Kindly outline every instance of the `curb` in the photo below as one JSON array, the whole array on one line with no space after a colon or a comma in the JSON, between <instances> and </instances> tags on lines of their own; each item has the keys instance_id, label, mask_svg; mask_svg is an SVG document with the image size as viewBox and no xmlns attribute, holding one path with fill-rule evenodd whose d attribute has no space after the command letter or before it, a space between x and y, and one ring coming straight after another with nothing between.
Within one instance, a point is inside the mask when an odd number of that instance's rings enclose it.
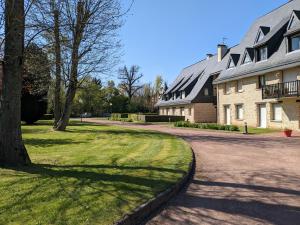
<instances>
[{"instance_id":1,"label":"curb","mask_svg":"<svg viewBox=\"0 0 300 225\"><path fill-rule=\"evenodd\" d=\"M159 194L154 198L152 199L140 206L131 213L126 215L120 220L113 225L137 225L144 224L142 223L159 209L173 197L181 191L189 182L193 176L194 175L195 167L195 155L193 150L191 147L192 155L192 161L190 162L188 171L181 180L171 187L163 192Z\"/></svg>"}]
</instances>

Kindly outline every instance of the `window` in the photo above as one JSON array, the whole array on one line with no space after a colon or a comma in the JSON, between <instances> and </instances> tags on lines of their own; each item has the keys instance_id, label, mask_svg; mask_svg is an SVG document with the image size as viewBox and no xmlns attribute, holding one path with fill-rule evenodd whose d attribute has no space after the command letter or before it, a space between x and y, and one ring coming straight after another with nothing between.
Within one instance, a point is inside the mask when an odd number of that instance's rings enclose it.
<instances>
[{"instance_id":1,"label":"window","mask_svg":"<svg viewBox=\"0 0 300 225\"><path fill-rule=\"evenodd\" d=\"M185 91L182 91L181 94L181 99L184 99L185 97Z\"/></svg>"},{"instance_id":2,"label":"window","mask_svg":"<svg viewBox=\"0 0 300 225\"><path fill-rule=\"evenodd\" d=\"M231 59L230 58L228 65L228 69L236 67L235 66L234 61Z\"/></svg>"},{"instance_id":3,"label":"window","mask_svg":"<svg viewBox=\"0 0 300 225\"><path fill-rule=\"evenodd\" d=\"M181 116L185 116L185 108L181 107L183 108L180 108L180 110Z\"/></svg>"},{"instance_id":4,"label":"window","mask_svg":"<svg viewBox=\"0 0 300 225\"><path fill-rule=\"evenodd\" d=\"M240 105L236 105L236 119L241 120L243 120L244 116L244 111L243 106L241 103Z\"/></svg>"},{"instance_id":5,"label":"window","mask_svg":"<svg viewBox=\"0 0 300 225\"><path fill-rule=\"evenodd\" d=\"M292 37L291 36L290 43L290 52L295 51L300 49L300 34L297 35Z\"/></svg>"},{"instance_id":6,"label":"window","mask_svg":"<svg viewBox=\"0 0 300 225\"><path fill-rule=\"evenodd\" d=\"M242 80L238 80L237 83L237 92L243 92L243 84Z\"/></svg>"},{"instance_id":7,"label":"window","mask_svg":"<svg viewBox=\"0 0 300 225\"><path fill-rule=\"evenodd\" d=\"M275 121L282 121L282 107L280 103L275 103L277 104L272 104L273 118L271 118Z\"/></svg>"},{"instance_id":8,"label":"window","mask_svg":"<svg viewBox=\"0 0 300 225\"><path fill-rule=\"evenodd\" d=\"M264 35L262 32L263 31L259 31L256 41L257 42L258 42L263 39Z\"/></svg>"},{"instance_id":9,"label":"window","mask_svg":"<svg viewBox=\"0 0 300 225\"><path fill-rule=\"evenodd\" d=\"M266 84L265 77L266 76L262 75L258 77L258 87L261 88Z\"/></svg>"},{"instance_id":10,"label":"window","mask_svg":"<svg viewBox=\"0 0 300 225\"><path fill-rule=\"evenodd\" d=\"M268 56L268 52L267 47L261 47L263 48L259 48L257 54L257 61L260 61L267 60Z\"/></svg>"},{"instance_id":11,"label":"window","mask_svg":"<svg viewBox=\"0 0 300 225\"><path fill-rule=\"evenodd\" d=\"M209 95L209 90L210 89L206 88L204 90L204 95L207 96Z\"/></svg>"},{"instance_id":12,"label":"window","mask_svg":"<svg viewBox=\"0 0 300 225\"><path fill-rule=\"evenodd\" d=\"M248 52L246 52L244 56L242 64L246 64L252 62L252 60Z\"/></svg>"},{"instance_id":13,"label":"window","mask_svg":"<svg viewBox=\"0 0 300 225\"><path fill-rule=\"evenodd\" d=\"M172 115L176 115L176 108L173 108L172 111Z\"/></svg>"},{"instance_id":14,"label":"window","mask_svg":"<svg viewBox=\"0 0 300 225\"><path fill-rule=\"evenodd\" d=\"M225 83L225 87L224 90L225 94L230 94L230 83Z\"/></svg>"},{"instance_id":15,"label":"window","mask_svg":"<svg viewBox=\"0 0 300 225\"><path fill-rule=\"evenodd\" d=\"M188 110L188 115L191 116L192 112L191 113L192 109L190 107Z\"/></svg>"},{"instance_id":16,"label":"window","mask_svg":"<svg viewBox=\"0 0 300 225\"><path fill-rule=\"evenodd\" d=\"M166 115L170 115L170 111L168 107L166 110Z\"/></svg>"}]
</instances>

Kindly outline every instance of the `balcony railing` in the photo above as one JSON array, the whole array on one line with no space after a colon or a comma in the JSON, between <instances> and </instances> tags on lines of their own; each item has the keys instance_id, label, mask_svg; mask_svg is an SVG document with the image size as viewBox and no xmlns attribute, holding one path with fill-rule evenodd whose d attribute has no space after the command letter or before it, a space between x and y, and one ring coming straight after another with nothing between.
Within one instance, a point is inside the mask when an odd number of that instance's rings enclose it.
<instances>
[{"instance_id":1,"label":"balcony railing","mask_svg":"<svg viewBox=\"0 0 300 225\"><path fill-rule=\"evenodd\" d=\"M296 80L298 81L295 81L280 83L270 85L266 85L262 87L262 98L265 99L277 98L290 97L299 97L300 95L300 80Z\"/></svg>"}]
</instances>

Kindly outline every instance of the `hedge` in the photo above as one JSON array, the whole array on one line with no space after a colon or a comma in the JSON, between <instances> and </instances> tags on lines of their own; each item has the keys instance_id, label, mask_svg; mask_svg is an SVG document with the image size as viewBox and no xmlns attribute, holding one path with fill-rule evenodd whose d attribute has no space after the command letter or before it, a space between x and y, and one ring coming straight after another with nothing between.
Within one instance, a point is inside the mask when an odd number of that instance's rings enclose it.
<instances>
[{"instance_id":1,"label":"hedge","mask_svg":"<svg viewBox=\"0 0 300 225\"><path fill-rule=\"evenodd\" d=\"M145 122L175 122L184 120L186 118L183 116L176 116L160 115L140 115L139 118L140 116L140 121Z\"/></svg>"},{"instance_id":2,"label":"hedge","mask_svg":"<svg viewBox=\"0 0 300 225\"><path fill-rule=\"evenodd\" d=\"M238 126L232 125L222 125L214 123L192 123L183 121L179 121L174 124L175 127L187 127L191 128L206 129L218 130L233 131L238 131L240 130Z\"/></svg>"},{"instance_id":3,"label":"hedge","mask_svg":"<svg viewBox=\"0 0 300 225\"><path fill-rule=\"evenodd\" d=\"M128 117L128 113L112 113L111 116L111 120L117 120L117 121L121 119L127 119Z\"/></svg>"}]
</instances>

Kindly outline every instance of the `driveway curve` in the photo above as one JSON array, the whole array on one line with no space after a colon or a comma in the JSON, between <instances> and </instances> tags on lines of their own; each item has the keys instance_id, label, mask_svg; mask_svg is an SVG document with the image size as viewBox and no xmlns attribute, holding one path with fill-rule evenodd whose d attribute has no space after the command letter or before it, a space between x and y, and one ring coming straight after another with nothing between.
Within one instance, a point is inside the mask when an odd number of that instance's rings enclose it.
<instances>
[{"instance_id":1,"label":"driveway curve","mask_svg":"<svg viewBox=\"0 0 300 225\"><path fill-rule=\"evenodd\" d=\"M196 168L194 177L188 187L165 205L158 214L145 223L149 225L192 225L196 224L219 225L227 224L234 225L257 225L264 224L287 225L300 225L300 137L284 138L280 134L264 135L248 135L187 129L172 128L162 125L132 125L89 119L88 122L105 123L111 123L119 125L164 132L179 136L189 142L194 151L196 159Z\"/></svg>"}]
</instances>

